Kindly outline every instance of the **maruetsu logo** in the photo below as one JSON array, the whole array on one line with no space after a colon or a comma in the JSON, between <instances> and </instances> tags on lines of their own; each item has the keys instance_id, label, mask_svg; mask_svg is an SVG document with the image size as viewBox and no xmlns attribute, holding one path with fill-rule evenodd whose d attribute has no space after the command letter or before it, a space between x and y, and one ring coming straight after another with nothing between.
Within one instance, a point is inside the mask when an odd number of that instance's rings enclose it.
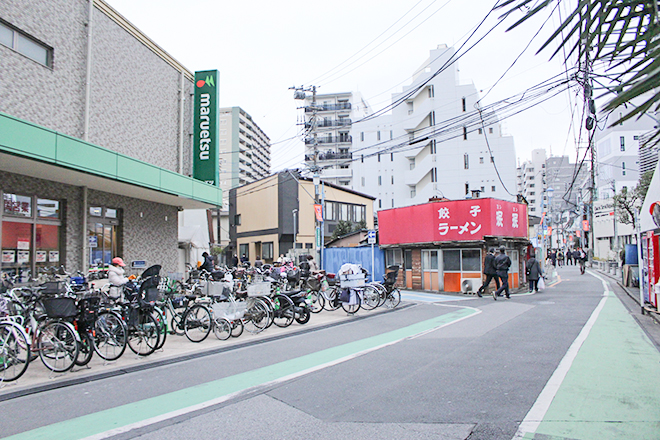
<instances>
[{"instance_id":1,"label":"maruetsu logo","mask_svg":"<svg viewBox=\"0 0 660 440\"><path fill-rule=\"evenodd\" d=\"M214 80L213 76L207 76L205 80L201 79L196 82L196 86L199 88L203 87L204 85L208 85L212 87L215 87Z\"/></svg>"},{"instance_id":2,"label":"maruetsu logo","mask_svg":"<svg viewBox=\"0 0 660 440\"><path fill-rule=\"evenodd\" d=\"M209 116L210 112L211 98L209 93L200 93L199 108L200 121L199 126L200 130L199 135L199 159L205 161L210 159L209 151L212 140L210 137L209 127L210 123L210 118ZM213 76L207 76L205 80L201 79L196 82L196 86L200 88L206 85L213 87L215 87Z\"/></svg>"}]
</instances>

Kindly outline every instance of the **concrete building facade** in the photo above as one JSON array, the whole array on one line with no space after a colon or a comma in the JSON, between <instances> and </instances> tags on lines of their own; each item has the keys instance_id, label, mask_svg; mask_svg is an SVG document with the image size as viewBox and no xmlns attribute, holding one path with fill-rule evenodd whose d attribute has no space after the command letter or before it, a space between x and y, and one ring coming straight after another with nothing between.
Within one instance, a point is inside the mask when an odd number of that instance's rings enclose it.
<instances>
[{"instance_id":1,"label":"concrete building facade","mask_svg":"<svg viewBox=\"0 0 660 440\"><path fill-rule=\"evenodd\" d=\"M221 190L188 177L191 166L190 128L192 123L193 74L102 0L82 1L18 1L0 4L0 143L0 190L3 200L0 214L4 272L25 274L41 267L64 264L70 270L87 270L90 265L108 263L113 256L120 255L126 260L161 264L166 272L178 271L177 215L180 209L217 207L222 204Z\"/></svg>"},{"instance_id":2,"label":"concrete building facade","mask_svg":"<svg viewBox=\"0 0 660 440\"><path fill-rule=\"evenodd\" d=\"M352 125L354 176L352 189L377 196L375 210L412 205L426 202L433 197L460 199L477 195L512 200L516 189L516 164L513 138L505 134L495 113L483 113L483 121L475 107L479 99L477 88L472 84L460 84L456 63L445 66L455 53L455 49L442 45L430 52L429 58L414 72L412 82L399 93L393 94L391 114L383 115Z\"/></svg>"}]
</instances>

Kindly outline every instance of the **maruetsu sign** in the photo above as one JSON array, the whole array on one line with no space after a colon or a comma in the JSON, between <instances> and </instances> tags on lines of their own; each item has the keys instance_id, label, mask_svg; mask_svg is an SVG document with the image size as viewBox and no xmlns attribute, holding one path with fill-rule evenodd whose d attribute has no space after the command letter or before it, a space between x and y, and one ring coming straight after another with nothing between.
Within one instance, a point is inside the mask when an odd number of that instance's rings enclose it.
<instances>
[{"instance_id":1,"label":"maruetsu sign","mask_svg":"<svg viewBox=\"0 0 660 440\"><path fill-rule=\"evenodd\" d=\"M195 72L194 130L193 149L193 177L215 186L219 184L218 126L218 125L218 70Z\"/></svg>"}]
</instances>

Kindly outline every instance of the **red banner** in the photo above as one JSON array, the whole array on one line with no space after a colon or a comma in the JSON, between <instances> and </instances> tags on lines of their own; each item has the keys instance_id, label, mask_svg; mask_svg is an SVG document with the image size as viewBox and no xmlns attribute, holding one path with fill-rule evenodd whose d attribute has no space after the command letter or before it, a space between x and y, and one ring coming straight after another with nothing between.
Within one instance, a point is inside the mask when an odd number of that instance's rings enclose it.
<instances>
[{"instance_id":1,"label":"red banner","mask_svg":"<svg viewBox=\"0 0 660 440\"><path fill-rule=\"evenodd\" d=\"M380 244L426 243L433 242L482 240L484 236L528 237L527 205L486 198L443 202L433 202L425 204L379 211L378 217Z\"/></svg>"},{"instance_id":2,"label":"red banner","mask_svg":"<svg viewBox=\"0 0 660 440\"><path fill-rule=\"evenodd\" d=\"M316 219L318 222L323 222L322 209L322 205L318 204L315 204L314 207L315 211Z\"/></svg>"}]
</instances>

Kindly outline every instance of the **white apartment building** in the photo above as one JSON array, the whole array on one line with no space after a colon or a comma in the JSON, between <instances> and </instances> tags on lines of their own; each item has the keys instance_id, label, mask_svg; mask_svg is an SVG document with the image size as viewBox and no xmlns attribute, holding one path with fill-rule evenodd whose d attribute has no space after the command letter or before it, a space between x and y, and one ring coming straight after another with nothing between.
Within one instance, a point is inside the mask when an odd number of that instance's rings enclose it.
<instances>
[{"instance_id":1,"label":"white apartment building","mask_svg":"<svg viewBox=\"0 0 660 440\"><path fill-rule=\"evenodd\" d=\"M615 189L618 194L624 186L631 190L637 185L639 178L640 156L640 139L647 133L652 130L657 123L653 118L645 114L639 119L633 118L615 126L606 128L596 134L596 152L597 164L596 183L598 198L603 199L612 198ZM619 117L625 113L625 109L620 112L613 112Z\"/></svg>"},{"instance_id":2,"label":"white apartment building","mask_svg":"<svg viewBox=\"0 0 660 440\"><path fill-rule=\"evenodd\" d=\"M544 210L545 190L546 154L545 149L533 149L531 160L524 161L518 168L518 193L523 195L528 203L528 211L529 215L541 216Z\"/></svg>"},{"instance_id":3,"label":"white apartment building","mask_svg":"<svg viewBox=\"0 0 660 440\"><path fill-rule=\"evenodd\" d=\"M217 210L214 214L213 226L215 242L223 246L229 245L229 190L261 179L270 175L270 139L253 120L251 116L240 107L234 107L220 108L218 120L219 128L219 173L220 187L223 191L224 198L223 207L220 211L220 225L217 221Z\"/></svg>"},{"instance_id":4,"label":"white apartment building","mask_svg":"<svg viewBox=\"0 0 660 440\"><path fill-rule=\"evenodd\" d=\"M352 153L354 140L351 134L351 127L354 120L358 120L370 114L370 109L359 93L316 94L314 103L312 94L308 94L305 103L304 120L305 130L305 164L311 167L316 163L321 169L321 179L339 185L351 187L353 180L353 170Z\"/></svg>"},{"instance_id":5,"label":"white apartment building","mask_svg":"<svg viewBox=\"0 0 660 440\"><path fill-rule=\"evenodd\" d=\"M475 84L459 84L457 63L444 66L456 51L441 44L437 49L431 50L429 58L414 72L412 82L399 93L393 94L391 113L353 124L352 129L353 189L376 197L375 209L407 206L426 202L433 197L460 199L473 196L490 197L511 200L516 192L516 163L513 138L502 133L502 127L494 113L484 113L483 124L475 105L479 98ZM500 173L501 182L494 165Z\"/></svg>"}]
</instances>

